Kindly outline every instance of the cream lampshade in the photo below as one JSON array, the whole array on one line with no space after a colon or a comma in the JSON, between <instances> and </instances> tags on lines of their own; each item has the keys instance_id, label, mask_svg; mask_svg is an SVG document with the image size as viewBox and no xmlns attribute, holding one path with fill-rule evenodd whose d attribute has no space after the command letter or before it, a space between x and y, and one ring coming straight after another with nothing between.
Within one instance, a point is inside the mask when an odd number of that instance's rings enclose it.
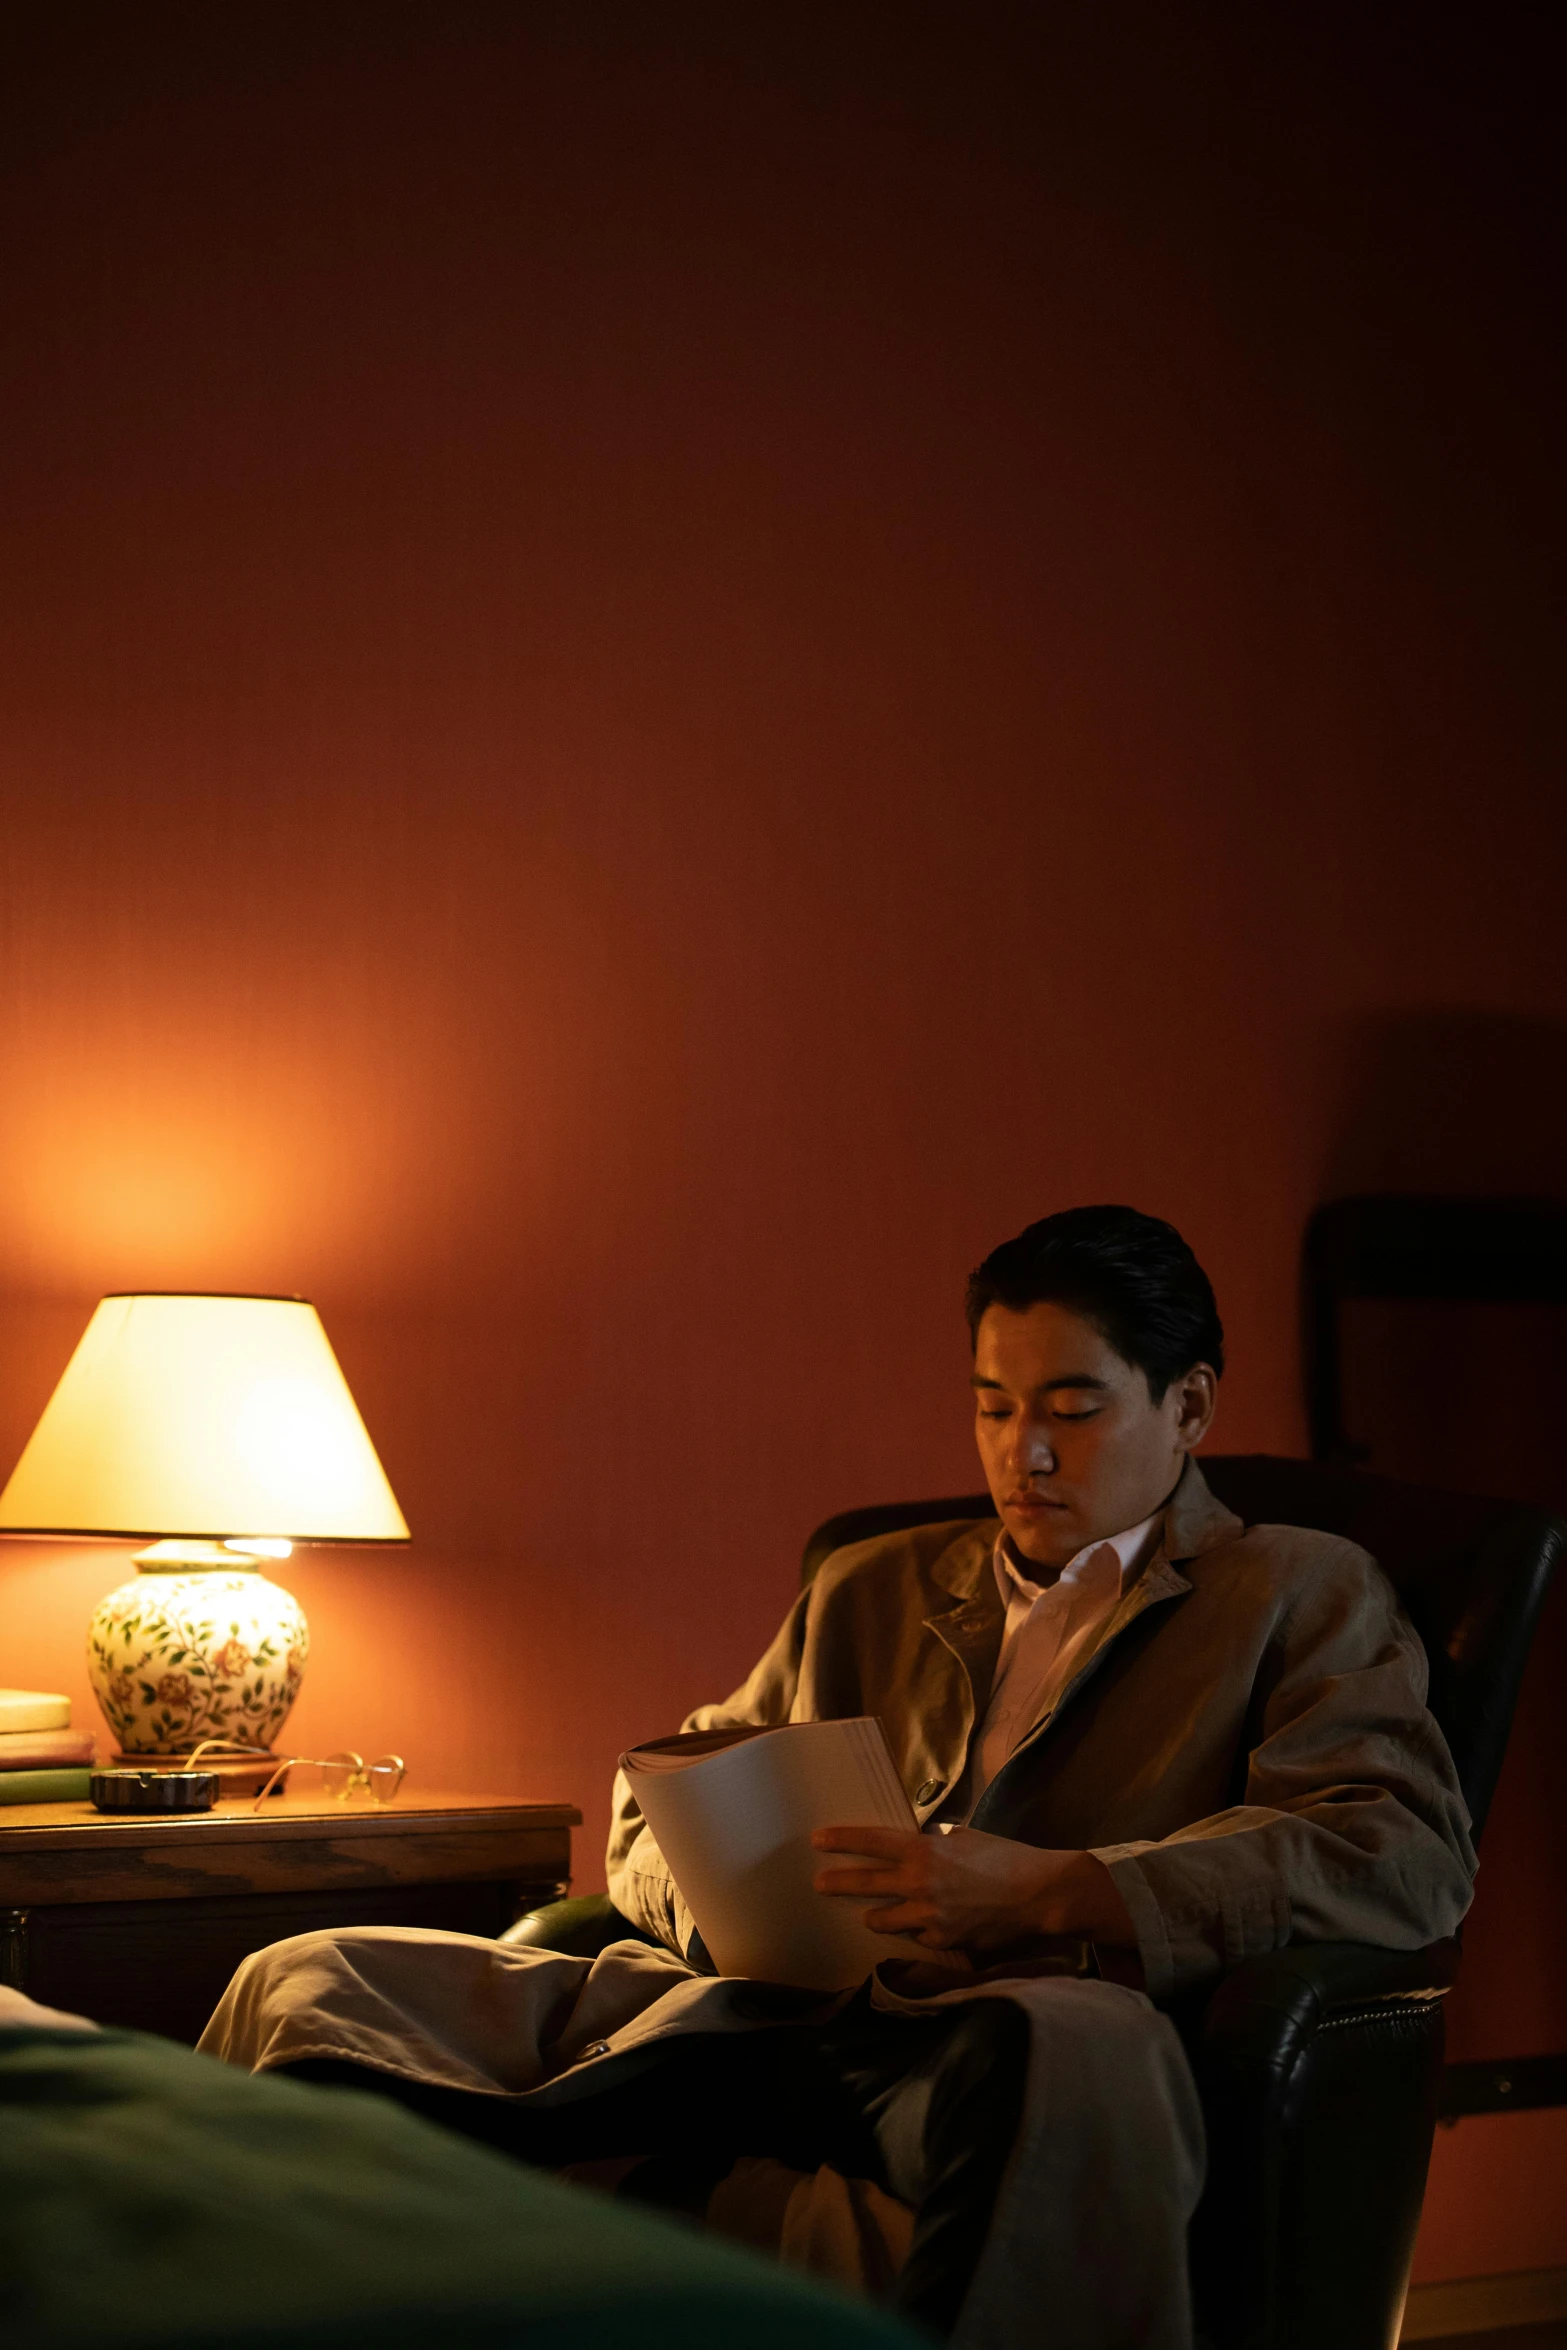
<instances>
[{"instance_id":1,"label":"cream lampshade","mask_svg":"<svg viewBox=\"0 0 1567 2350\"><path fill-rule=\"evenodd\" d=\"M89 1669L100 1704L125 1756L179 1755L214 1737L269 1748L299 1691L309 1633L297 1601L260 1571L259 1560L288 1557L293 1542L403 1543L409 1532L315 1310L302 1299L141 1292L103 1298L0 1498L0 1533L152 1538L137 1560L139 1575L99 1603L89 1632Z\"/></svg>"}]
</instances>

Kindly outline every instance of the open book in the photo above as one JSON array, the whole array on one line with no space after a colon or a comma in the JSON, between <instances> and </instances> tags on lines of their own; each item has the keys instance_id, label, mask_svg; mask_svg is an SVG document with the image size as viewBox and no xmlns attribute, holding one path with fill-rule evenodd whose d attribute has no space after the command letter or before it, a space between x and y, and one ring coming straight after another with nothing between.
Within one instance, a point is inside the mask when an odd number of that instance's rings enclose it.
<instances>
[{"instance_id":1,"label":"open book","mask_svg":"<svg viewBox=\"0 0 1567 2350\"><path fill-rule=\"evenodd\" d=\"M875 1934L861 1922L869 1899L819 1894L811 1880L824 1859L809 1842L820 1827L874 1825L913 1832L918 1825L893 1763L880 1720L863 1717L760 1728L744 1727L694 1733L644 1744L621 1756L621 1766L720 1973L827 1991L861 1983L879 1961L901 1956L940 1965L947 1957L907 1937Z\"/></svg>"}]
</instances>

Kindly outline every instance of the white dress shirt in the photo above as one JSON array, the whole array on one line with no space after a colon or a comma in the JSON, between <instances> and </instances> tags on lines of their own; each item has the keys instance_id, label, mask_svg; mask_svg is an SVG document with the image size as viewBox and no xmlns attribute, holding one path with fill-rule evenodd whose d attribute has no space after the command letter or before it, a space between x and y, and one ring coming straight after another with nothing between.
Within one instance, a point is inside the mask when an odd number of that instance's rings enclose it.
<instances>
[{"instance_id":1,"label":"white dress shirt","mask_svg":"<svg viewBox=\"0 0 1567 2350\"><path fill-rule=\"evenodd\" d=\"M1056 1704L1070 1679L1091 1653L1108 1620L1149 1556L1164 1514L1161 1510L1128 1531L1083 1547L1049 1583L1036 1583L1021 1571L1004 1532L993 1550L994 1572L1007 1613L991 1697L973 1747L967 1796L970 1810L1016 1747Z\"/></svg>"}]
</instances>

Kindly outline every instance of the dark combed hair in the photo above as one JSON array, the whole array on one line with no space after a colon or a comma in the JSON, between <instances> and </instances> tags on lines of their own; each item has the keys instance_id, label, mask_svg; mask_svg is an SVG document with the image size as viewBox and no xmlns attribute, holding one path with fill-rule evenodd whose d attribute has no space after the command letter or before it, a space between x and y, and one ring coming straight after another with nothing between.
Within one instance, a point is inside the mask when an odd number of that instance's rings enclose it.
<instances>
[{"instance_id":1,"label":"dark combed hair","mask_svg":"<svg viewBox=\"0 0 1567 2350\"><path fill-rule=\"evenodd\" d=\"M1159 1402L1171 1382L1202 1361L1223 1374L1223 1332L1211 1284L1188 1244L1171 1224L1125 1206L1105 1205L1070 1209L1039 1220L991 1252L969 1278L965 1305L972 1339L985 1312L996 1304L1017 1313L1044 1301L1062 1305L1091 1323L1125 1361L1144 1372L1153 1401Z\"/></svg>"}]
</instances>

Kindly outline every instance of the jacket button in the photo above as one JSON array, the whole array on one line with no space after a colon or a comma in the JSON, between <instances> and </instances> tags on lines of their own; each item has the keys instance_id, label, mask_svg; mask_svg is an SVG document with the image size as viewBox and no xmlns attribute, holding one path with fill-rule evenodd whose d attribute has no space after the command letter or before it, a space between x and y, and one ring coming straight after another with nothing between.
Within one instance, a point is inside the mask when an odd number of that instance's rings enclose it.
<instances>
[{"instance_id":1,"label":"jacket button","mask_svg":"<svg viewBox=\"0 0 1567 2350\"><path fill-rule=\"evenodd\" d=\"M943 1793L944 1781L928 1780L919 1787L915 1800L918 1805L923 1806L934 1802Z\"/></svg>"}]
</instances>

